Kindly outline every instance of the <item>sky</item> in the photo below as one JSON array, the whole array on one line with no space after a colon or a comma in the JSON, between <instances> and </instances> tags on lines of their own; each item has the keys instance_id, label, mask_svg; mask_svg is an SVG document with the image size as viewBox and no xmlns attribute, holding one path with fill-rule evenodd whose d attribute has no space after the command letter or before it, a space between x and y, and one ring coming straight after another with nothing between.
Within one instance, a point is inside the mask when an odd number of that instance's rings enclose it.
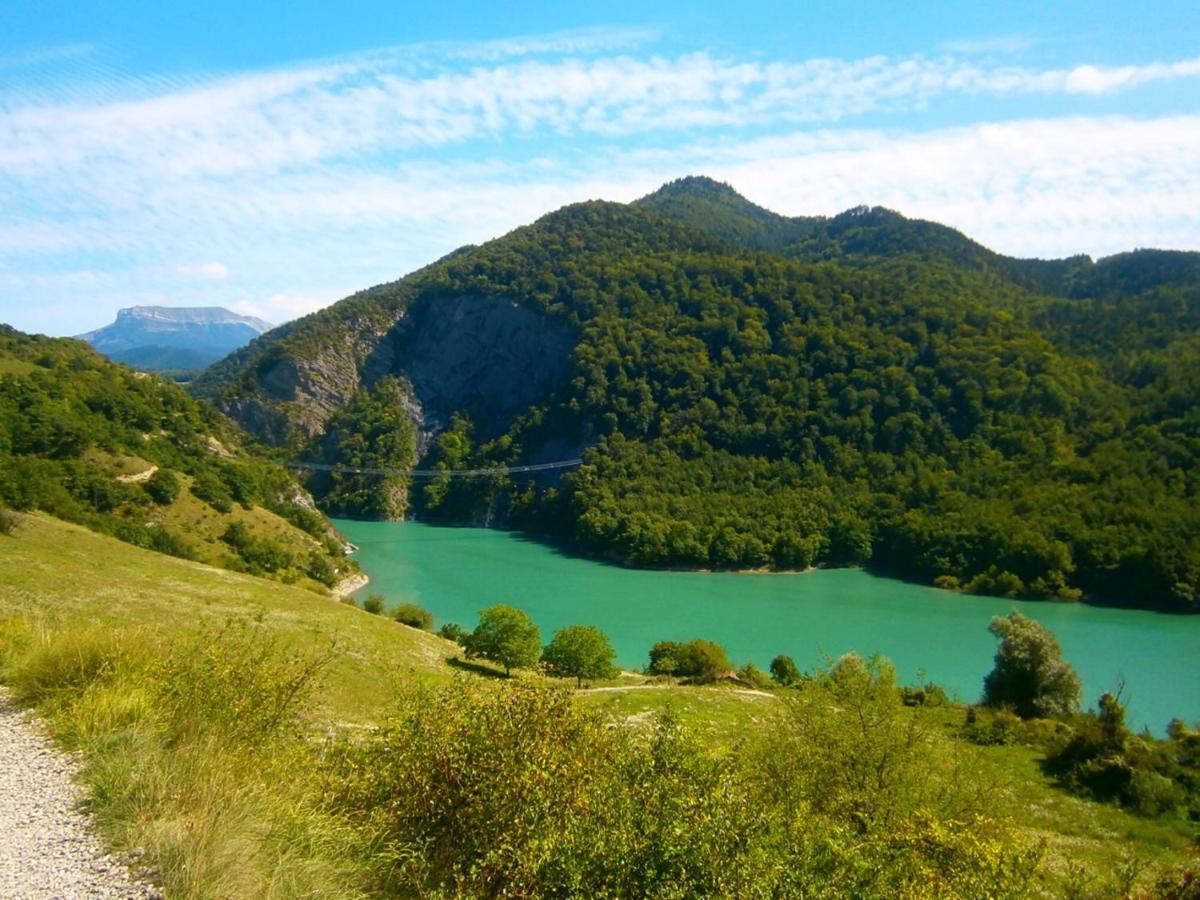
<instances>
[{"instance_id":1,"label":"sky","mask_svg":"<svg viewBox=\"0 0 1200 900\"><path fill-rule=\"evenodd\" d=\"M630 201L677 177L701 173L729 183L754 202L788 215L830 215L863 203L949 224L999 252L1020 256L1104 255L1145 246L1200 250L1200 19L1193 2L1010 2L1003 4L805 2L406 3L402 2L281 3L0 0L0 320L26 331L69 336L105 325L131 305L222 306L280 324L368 286L396 279L462 245L490 240L565 204L587 199Z\"/></svg>"}]
</instances>

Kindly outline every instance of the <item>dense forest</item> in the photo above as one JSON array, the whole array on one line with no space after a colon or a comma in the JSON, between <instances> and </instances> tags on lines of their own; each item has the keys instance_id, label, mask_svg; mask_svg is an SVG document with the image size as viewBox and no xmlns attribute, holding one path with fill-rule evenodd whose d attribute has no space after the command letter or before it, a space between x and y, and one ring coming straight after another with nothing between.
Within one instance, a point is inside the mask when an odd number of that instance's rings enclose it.
<instances>
[{"instance_id":1,"label":"dense forest","mask_svg":"<svg viewBox=\"0 0 1200 900\"><path fill-rule=\"evenodd\" d=\"M372 289L256 341L204 377L198 389L267 440L323 459L406 468L422 455L428 467L451 469L543 461L568 448L585 448L585 465L558 480L500 477L435 482L410 491L417 515L449 521L502 520L634 564L744 568L855 565L972 592L1099 601L1183 611L1200 610L1200 515L1196 505L1200 383L1200 254L1141 251L1103 260L1017 260L997 255L946 227L866 207L828 219L784 219L705 179L683 179L631 206L593 201L568 207L493 242L464 250L393 284ZM405 328L463 296L498 297L568 324L576 338L567 374L550 392L497 427L482 421L468 403L436 423L409 414L422 393L406 382ZM339 512L366 515L401 515L395 482L383 493L326 477L311 486ZM314 417L305 403L332 379L334 357L352 382L320 397L334 411ZM391 415L378 400L396 391Z\"/></svg>"},{"instance_id":2,"label":"dense forest","mask_svg":"<svg viewBox=\"0 0 1200 900\"><path fill-rule=\"evenodd\" d=\"M246 451L247 436L215 410L192 399L179 386L111 362L79 341L26 335L0 325L0 504L16 509L39 510L150 549L283 580L333 585L353 564L345 560L343 543L298 485L283 469Z\"/></svg>"}]
</instances>

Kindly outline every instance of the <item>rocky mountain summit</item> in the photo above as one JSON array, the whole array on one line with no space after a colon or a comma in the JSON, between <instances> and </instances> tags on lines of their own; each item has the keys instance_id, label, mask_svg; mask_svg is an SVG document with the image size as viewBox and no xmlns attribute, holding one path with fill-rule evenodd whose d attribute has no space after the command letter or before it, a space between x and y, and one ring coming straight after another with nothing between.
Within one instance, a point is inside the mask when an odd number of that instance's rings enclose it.
<instances>
[{"instance_id":1,"label":"rocky mountain summit","mask_svg":"<svg viewBox=\"0 0 1200 900\"><path fill-rule=\"evenodd\" d=\"M115 321L110 325L77 336L114 361L123 362L138 368L154 370L204 368L273 328L271 324L259 318L240 315L221 307L189 307L135 306L119 310Z\"/></svg>"}]
</instances>

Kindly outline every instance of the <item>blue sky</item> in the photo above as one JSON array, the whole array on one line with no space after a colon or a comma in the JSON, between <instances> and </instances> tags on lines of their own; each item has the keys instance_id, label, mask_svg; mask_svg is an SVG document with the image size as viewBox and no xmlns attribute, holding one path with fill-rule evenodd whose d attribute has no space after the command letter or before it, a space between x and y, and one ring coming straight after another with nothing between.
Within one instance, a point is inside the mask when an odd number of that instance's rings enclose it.
<instances>
[{"instance_id":1,"label":"blue sky","mask_svg":"<svg viewBox=\"0 0 1200 900\"><path fill-rule=\"evenodd\" d=\"M345 2L334 4L0 2L0 319L25 330L72 335L104 324L128 304L221 305L280 322L411 270L465 243L484 242L565 203L592 197L628 201L681 174L708 174L729 182L753 200L785 214L832 214L859 203L880 204L950 224L1002 252L1035 256L1100 255L1148 245L1200 250L1200 20L1193 3L1159 2L1144 10L1127 3L781 3L425 4Z\"/></svg>"}]
</instances>

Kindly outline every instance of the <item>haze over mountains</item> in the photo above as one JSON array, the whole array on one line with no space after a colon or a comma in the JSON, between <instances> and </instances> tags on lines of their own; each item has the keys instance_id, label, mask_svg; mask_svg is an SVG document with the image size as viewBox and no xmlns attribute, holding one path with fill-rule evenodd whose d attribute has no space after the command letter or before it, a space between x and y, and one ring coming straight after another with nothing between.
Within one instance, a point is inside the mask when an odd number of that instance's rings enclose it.
<instances>
[{"instance_id":1,"label":"haze over mountains","mask_svg":"<svg viewBox=\"0 0 1200 900\"><path fill-rule=\"evenodd\" d=\"M135 306L119 310L115 321L108 326L76 336L113 360L146 370L188 370L201 369L217 361L273 327L270 323L255 317L239 315L221 307L189 307Z\"/></svg>"},{"instance_id":2,"label":"haze over mountains","mask_svg":"<svg viewBox=\"0 0 1200 900\"><path fill-rule=\"evenodd\" d=\"M505 478L439 481L413 489L400 477L318 474L308 484L329 510L358 515L507 523L632 563L746 568L857 564L969 591L1030 596L1090 597L1128 605L1194 609L1200 587L1200 516L1197 512L1200 374L1200 253L1137 251L1104 259L1022 260L997 255L950 228L876 208L858 208L828 219L777 217L710 179L688 177L629 205L594 201L569 206L480 247L467 247L398 281L371 288L275 331L208 370L195 388L261 439L313 460L357 466L470 468L542 462L585 454L586 464L560 481Z\"/></svg>"}]
</instances>

